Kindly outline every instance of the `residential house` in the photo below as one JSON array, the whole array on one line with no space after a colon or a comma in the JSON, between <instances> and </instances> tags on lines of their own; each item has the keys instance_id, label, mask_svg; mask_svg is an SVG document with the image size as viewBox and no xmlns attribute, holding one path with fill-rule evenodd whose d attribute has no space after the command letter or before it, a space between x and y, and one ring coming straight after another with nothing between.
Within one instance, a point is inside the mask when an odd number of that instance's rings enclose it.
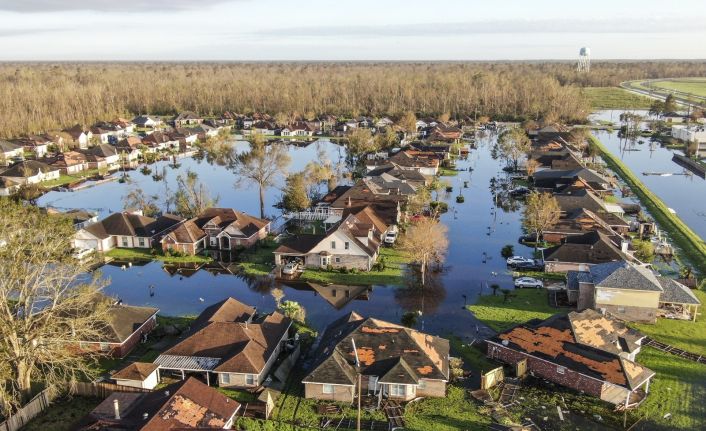
<instances>
[{"instance_id":1,"label":"residential house","mask_svg":"<svg viewBox=\"0 0 706 431\"><path fill-rule=\"evenodd\" d=\"M148 115L142 115L135 117L132 121L137 127L146 128L155 128L160 127L163 123L163 121L157 117L153 117Z\"/></svg>"},{"instance_id":2,"label":"residential house","mask_svg":"<svg viewBox=\"0 0 706 431\"><path fill-rule=\"evenodd\" d=\"M77 124L75 126L62 130L64 133L68 134L76 145L81 149L86 149L93 138L93 133L89 130L85 130L81 125Z\"/></svg>"},{"instance_id":3,"label":"residential house","mask_svg":"<svg viewBox=\"0 0 706 431\"><path fill-rule=\"evenodd\" d=\"M24 148L20 145L6 141L0 139L0 165L5 166L9 166L13 161L23 159L24 155Z\"/></svg>"},{"instance_id":4,"label":"residential house","mask_svg":"<svg viewBox=\"0 0 706 431\"><path fill-rule=\"evenodd\" d=\"M387 117L382 117L375 122L375 127L379 129L383 129L390 126L394 125L394 121Z\"/></svg>"},{"instance_id":5,"label":"residential house","mask_svg":"<svg viewBox=\"0 0 706 431\"><path fill-rule=\"evenodd\" d=\"M314 357L317 362L312 370L303 380L306 398L353 403L358 391L378 397L407 401L420 397L444 397L449 379L449 341L444 339L395 324L372 318L365 318L354 311L329 324L322 337ZM360 374L360 389L358 389L358 374Z\"/></svg>"},{"instance_id":6,"label":"residential house","mask_svg":"<svg viewBox=\"0 0 706 431\"><path fill-rule=\"evenodd\" d=\"M526 370L539 377L619 406L632 407L642 402L649 391L650 382L655 372L635 362L635 355L639 352L643 336L620 322L602 315L592 310L587 310L580 313L558 314L543 321L536 319L512 328L486 340L488 357L511 365L526 364Z\"/></svg>"},{"instance_id":7,"label":"residential house","mask_svg":"<svg viewBox=\"0 0 706 431\"><path fill-rule=\"evenodd\" d=\"M119 140L122 133L122 130L115 125L111 123L105 122L100 122L90 128L90 130L94 137L98 139L101 144L114 144Z\"/></svg>"},{"instance_id":8,"label":"residential house","mask_svg":"<svg viewBox=\"0 0 706 431\"><path fill-rule=\"evenodd\" d=\"M588 270L590 266L602 263L620 261L633 260L627 253L628 249L628 243L618 236L609 236L596 230L582 234L566 237L561 244L543 250L545 271L550 272L560 272L564 273L571 270L582 271Z\"/></svg>"},{"instance_id":9,"label":"residential house","mask_svg":"<svg viewBox=\"0 0 706 431\"><path fill-rule=\"evenodd\" d=\"M431 140L451 142L457 142L462 138L463 132L460 128L453 126L449 126L442 124L438 124L432 128L429 134L429 139Z\"/></svg>"},{"instance_id":10,"label":"residential house","mask_svg":"<svg viewBox=\"0 0 706 431\"><path fill-rule=\"evenodd\" d=\"M176 148L179 144L179 140L172 140L169 134L161 131L155 131L142 138L142 144L153 150L162 150L170 148Z\"/></svg>"},{"instance_id":11,"label":"residential house","mask_svg":"<svg viewBox=\"0 0 706 431\"><path fill-rule=\"evenodd\" d=\"M107 144L99 144L82 151L86 156L88 163L89 169L106 169L111 170L118 169L119 167L120 156L114 146Z\"/></svg>"},{"instance_id":12,"label":"residential house","mask_svg":"<svg viewBox=\"0 0 706 431\"><path fill-rule=\"evenodd\" d=\"M162 248L164 252L171 251L176 251L183 254L190 255L195 255L200 253L206 246L206 233L196 224L195 220L191 219L177 225L167 233L164 236L160 241Z\"/></svg>"},{"instance_id":13,"label":"residential house","mask_svg":"<svg viewBox=\"0 0 706 431\"><path fill-rule=\"evenodd\" d=\"M285 240L281 244L273 253L275 257L275 264L282 265L290 261L300 261L305 267L324 268L330 267L339 268L353 268L366 271L370 271L377 258L382 235L373 223L364 221L362 216L349 214L346 218L339 222L322 234L311 234L297 235Z\"/></svg>"},{"instance_id":14,"label":"residential house","mask_svg":"<svg viewBox=\"0 0 706 431\"><path fill-rule=\"evenodd\" d=\"M205 309L192 324L190 332L184 338L158 356L154 363L159 364L160 370L180 374L184 379L187 372L204 373L208 383L214 374L220 387L256 388L262 385L289 337L288 337L291 320L277 311L267 314L257 313L255 308L246 305L233 298L228 298Z\"/></svg>"},{"instance_id":15,"label":"residential house","mask_svg":"<svg viewBox=\"0 0 706 431\"><path fill-rule=\"evenodd\" d=\"M265 238L269 232L271 223L267 220L261 219L230 208L209 208L193 220L195 225L207 235L204 246L211 249L222 250L234 250L238 248L246 248ZM203 241L200 237L198 241Z\"/></svg>"},{"instance_id":16,"label":"residential house","mask_svg":"<svg viewBox=\"0 0 706 431\"><path fill-rule=\"evenodd\" d=\"M430 185L431 179L418 171L414 170L401 169L393 163L388 164L380 165L374 169L366 173L366 177L376 177L385 174L395 178L400 181L405 182L409 184L416 189L420 187Z\"/></svg>"},{"instance_id":17,"label":"residential house","mask_svg":"<svg viewBox=\"0 0 706 431\"><path fill-rule=\"evenodd\" d=\"M11 167L0 173L0 177L4 178L18 184L37 184L46 181L57 180L60 176L60 170L56 168L35 160L25 160L11 166Z\"/></svg>"},{"instance_id":18,"label":"residential house","mask_svg":"<svg viewBox=\"0 0 706 431\"><path fill-rule=\"evenodd\" d=\"M700 302L690 289L675 280L655 274L648 268L625 262L611 262L592 266L582 271L568 271L567 276L567 289L570 301L576 304L578 310L593 309L610 314L623 320L653 323L660 316L683 319L695 319Z\"/></svg>"},{"instance_id":19,"label":"residential house","mask_svg":"<svg viewBox=\"0 0 706 431\"><path fill-rule=\"evenodd\" d=\"M159 366L152 363L138 362L134 362L111 374L111 378L119 385L139 388L144 389L152 390L158 385L160 380L159 371Z\"/></svg>"},{"instance_id":20,"label":"residential house","mask_svg":"<svg viewBox=\"0 0 706 431\"><path fill-rule=\"evenodd\" d=\"M435 176L439 170L440 164L440 159L435 153L409 150L404 151L400 151L381 163L375 160L366 162L366 167L368 171L376 169L379 165L392 163L400 169L409 170L415 170L427 176Z\"/></svg>"},{"instance_id":21,"label":"residential house","mask_svg":"<svg viewBox=\"0 0 706 431\"><path fill-rule=\"evenodd\" d=\"M194 378L168 385L161 390L150 392L113 392L78 423L74 429L81 431L109 431L122 430L145 431L227 429L232 429L236 415L241 408L241 404Z\"/></svg>"},{"instance_id":22,"label":"residential house","mask_svg":"<svg viewBox=\"0 0 706 431\"><path fill-rule=\"evenodd\" d=\"M277 134L278 129L274 122L268 121L258 121L253 123L251 127L251 134L258 134L266 136L273 136Z\"/></svg>"},{"instance_id":23,"label":"residential house","mask_svg":"<svg viewBox=\"0 0 706 431\"><path fill-rule=\"evenodd\" d=\"M629 223L617 215L609 213L595 213L584 208L577 208L564 216L553 226L545 229L541 235L543 240L550 243L561 243L568 237L576 235L581 235L591 231L599 231L608 236L616 234L624 235L628 233L630 227Z\"/></svg>"},{"instance_id":24,"label":"residential house","mask_svg":"<svg viewBox=\"0 0 706 431\"><path fill-rule=\"evenodd\" d=\"M55 159L50 164L53 168L58 168L62 174L71 175L76 175L88 169L89 163L85 154L75 151L66 151L68 152L59 153Z\"/></svg>"},{"instance_id":25,"label":"residential house","mask_svg":"<svg viewBox=\"0 0 706 431\"><path fill-rule=\"evenodd\" d=\"M159 310L152 307L132 306L123 304L119 301L108 308L107 323L102 329L102 333L97 339L83 340L78 340L78 348L85 352L101 352L116 358L122 358L128 355L141 341L145 340L147 336L157 325L156 316Z\"/></svg>"},{"instance_id":26,"label":"residential house","mask_svg":"<svg viewBox=\"0 0 706 431\"><path fill-rule=\"evenodd\" d=\"M52 141L46 137L37 135L32 135L27 137L19 139L19 144L23 146L24 151L33 153L36 158L41 158L47 155L50 143L52 145Z\"/></svg>"},{"instance_id":27,"label":"residential house","mask_svg":"<svg viewBox=\"0 0 706 431\"><path fill-rule=\"evenodd\" d=\"M575 189L587 189L599 195L610 194L613 187L613 181L605 177L592 170L585 168L579 168L570 170L544 170L535 172L533 176L533 180L535 187L551 192L559 192L567 188Z\"/></svg>"},{"instance_id":28,"label":"residential house","mask_svg":"<svg viewBox=\"0 0 706 431\"><path fill-rule=\"evenodd\" d=\"M193 112L189 111L185 111L176 116L173 121L175 127L181 127L191 125L195 125L203 123L203 118Z\"/></svg>"},{"instance_id":29,"label":"residential house","mask_svg":"<svg viewBox=\"0 0 706 431\"><path fill-rule=\"evenodd\" d=\"M98 217L97 213L79 209L73 209L62 212L50 207L45 210L47 214L71 220L74 229L79 230L98 221Z\"/></svg>"},{"instance_id":30,"label":"residential house","mask_svg":"<svg viewBox=\"0 0 706 431\"><path fill-rule=\"evenodd\" d=\"M114 248L151 248L153 241L158 241L162 239L162 235L184 220L169 214L161 216L157 219L143 216L139 213L121 212L112 214L104 219L81 229L74 236L72 244L75 249L93 249L100 252L106 252Z\"/></svg>"},{"instance_id":31,"label":"residential house","mask_svg":"<svg viewBox=\"0 0 706 431\"><path fill-rule=\"evenodd\" d=\"M610 213L622 217L625 211L619 204L610 204L602 200L597 194L586 188L578 189L566 189L560 193L555 193L554 196L558 204L563 215L569 214L578 209L585 209L597 214L606 213Z\"/></svg>"},{"instance_id":32,"label":"residential house","mask_svg":"<svg viewBox=\"0 0 706 431\"><path fill-rule=\"evenodd\" d=\"M193 133L196 133L198 140L205 141L210 138L217 136L219 132L219 128L214 125L208 124L208 121L205 121L198 126L197 126L192 129Z\"/></svg>"},{"instance_id":33,"label":"residential house","mask_svg":"<svg viewBox=\"0 0 706 431\"><path fill-rule=\"evenodd\" d=\"M115 145L115 149L119 156L119 160L124 164L135 165L141 154L140 148L142 147L142 140L136 136L130 136L118 141Z\"/></svg>"},{"instance_id":34,"label":"residential house","mask_svg":"<svg viewBox=\"0 0 706 431\"><path fill-rule=\"evenodd\" d=\"M10 179L0 176L0 196L10 196L16 192L20 187L22 185Z\"/></svg>"},{"instance_id":35,"label":"residential house","mask_svg":"<svg viewBox=\"0 0 706 431\"><path fill-rule=\"evenodd\" d=\"M306 122L302 121L297 121L290 125L286 126L280 130L280 136L313 136L316 129Z\"/></svg>"}]
</instances>

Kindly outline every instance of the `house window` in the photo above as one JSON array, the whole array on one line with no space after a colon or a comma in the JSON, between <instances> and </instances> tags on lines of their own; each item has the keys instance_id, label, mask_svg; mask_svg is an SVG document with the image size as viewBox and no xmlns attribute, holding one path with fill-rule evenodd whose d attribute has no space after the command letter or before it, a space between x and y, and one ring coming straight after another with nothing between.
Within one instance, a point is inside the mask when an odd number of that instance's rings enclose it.
<instances>
[{"instance_id":1,"label":"house window","mask_svg":"<svg viewBox=\"0 0 706 431\"><path fill-rule=\"evenodd\" d=\"M340 257L336 257L335 260L336 263L340 263L341 262L341 258Z\"/></svg>"},{"instance_id":2,"label":"house window","mask_svg":"<svg viewBox=\"0 0 706 431\"><path fill-rule=\"evenodd\" d=\"M325 394L333 394L334 392L334 386L329 384L324 384L322 389L322 393Z\"/></svg>"},{"instance_id":3,"label":"house window","mask_svg":"<svg viewBox=\"0 0 706 431\"><path fill-rule=\"evenodd\" d=\"M426 389L426 380L422 379L420 379L417 388L420 390L422 390Z\"/></svg>"},{"instance_id":4,"label":"house window","mask_svg":"<svg viewBox=\"0 0 706 431\"><path fill-rule=\"evenodd\" d=\"M406 385L398 384L391 384L390 387L390 395L393 396L404 397L406 394Z\"/></svg>"},{"instance_id":5,"label":"house window","mask_svg":"<svg viewBox=\"0 0 706 431\"><path fill-rule=\"evenodd\" d=\"M144 247L145 245L145 239L143 238L139 238L139 243L140 247Z\"/></svg>"},{"instance_id":6,"label":"house window","mask_svg":"<svg viewBox=\"0 0 706 431\"><path fill-rule=\"evenodd\" d=\"M224 374L220 374L221 378L221 383L224 384L229 384L231 383L230 374L226 373L222 373Z\"/></svg>"},{"instance_id":7,"label":"house window","mask_svg":"<svg viewBox=\"0 0 706 431\"><path fill-rule=\"evenodd\" d=\"M335 289L333 289L332 292L332 297L334 297L335 298L337 294L337 290Z\"/></svg>"},{"instance_id":8,"label":"house window","mask_svg":"<svg viewBox=\"0 0 706 431\"><path fill-rule=\"evenodd\" d=\"M331 241L331 249L336 249L336 243L335 241Z\"/></svg>"},{"instance_id":9,"label":"house window","mask_svg":"<svg viewBox=\"0 0 706 431\"><path fill-rule=\"evenodd\" d=\"M122 239L122 246L124 247L128 247L128 238L126 237L121 237Z\"/></svg>"},{"instance_id":10,"label":"house window","mask_svg":"<svg viewBox=\"0 0 706 431\"><path fill-rule=\"evenodd\" d=\"M350 243L346 241L344 244L344 248L347 250L351 249L350 248Z\"/></svg>"},{"instance_id":11,"label":"house window","mask_svg":"<svg viewBox=\"0 0 706 431\"><path fill-rule=\"evenodd\" d=\"M255 375L250 374L246 374L246 384L249 385L255 385Z\"/></svg>"},{"instance_id":12,"label":"house window","mask_svg":"<svg viewBox=\"0 0 706 431\"><path fill-rule=\"evenodd\" d=\"M557 373L560 374L565 374L566 368L562 366L557 366Z\"/></svg>"}]
</instances>

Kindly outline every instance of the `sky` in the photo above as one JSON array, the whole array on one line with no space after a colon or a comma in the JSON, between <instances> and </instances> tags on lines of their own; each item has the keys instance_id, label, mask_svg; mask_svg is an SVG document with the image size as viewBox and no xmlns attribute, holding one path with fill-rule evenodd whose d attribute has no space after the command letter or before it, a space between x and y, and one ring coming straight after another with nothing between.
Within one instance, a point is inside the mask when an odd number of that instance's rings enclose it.
<instances>
[{"instance_id":1,"label":"sky","mask_svg":"<svg viewBox=\"0 0 706 431\"><path fill-rule=\"evenodd\" d=\"M591 47L592 59L706 59L706 0L680 0L670 3L648 0L593 0L589 2L542 0L497 0L493 1L461 0L360 0L353 2L325 0L0 0L0 61L111 60L145 61L196 60L514 60L576 59L581 46Z\"/></svg>"}]
</instances>

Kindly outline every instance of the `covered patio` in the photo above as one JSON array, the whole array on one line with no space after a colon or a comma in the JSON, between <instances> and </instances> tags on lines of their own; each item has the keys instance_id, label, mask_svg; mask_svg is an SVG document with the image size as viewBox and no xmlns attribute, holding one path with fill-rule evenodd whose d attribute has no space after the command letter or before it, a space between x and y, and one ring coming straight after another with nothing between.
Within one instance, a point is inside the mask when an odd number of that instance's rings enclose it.
<instances>
[{"instance_id":1,"label":"covered patio","mask_svg":"<svg viewBox=\"0 0 706 431\"><path fill-rule=\"evenodd\" d=\"M153 362L158 365L160 370L171 371L180 374L182 381L186 378L187 373L204 373L206 384L210 386L210 375L220 362L220 358L199 357L168 355L162 354Z\"/></svg>"}]
</instances>

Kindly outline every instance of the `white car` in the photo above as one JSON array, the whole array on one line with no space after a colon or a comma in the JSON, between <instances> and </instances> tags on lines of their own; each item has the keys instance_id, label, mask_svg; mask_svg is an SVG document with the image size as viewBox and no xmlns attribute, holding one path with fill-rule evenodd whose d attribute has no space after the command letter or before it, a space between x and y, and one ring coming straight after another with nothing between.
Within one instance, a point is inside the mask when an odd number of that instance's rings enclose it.
<instances>
[{"instance_id":1,"label":"white car","mask_svg":"<svg viewBox=\"0 0 706 431\"><path fill-rule=\"evenodd\" d=\"M509 258L507 258L507 264L512 266L521 263L529 263L533 262L533 259L527 258L520 256L513 256Z\"/></svg>"},{"instance_id":2,"label":"white car","mask_svg":"<svg viewBox=\"0 0 706 431\"><path fill-rule=\"evenodd\" d=\"M282 274L289 275L294 275L298 268L298 264L295 262L290 262L285 265L282 270Z\"/></svg>"},{"instance_id":3,"label":"white car","mask_svg":"<svg viewBox=\"0 0 706 431\"><path fill-rule=\"evenodd\" d=\"M394 244L397 238L398 234L396 231L392 231L387 233L384 238L384 243L390 245Z\"/></svg>"},{"instance_id":4,"label":"white car","mask_svg":"<svg viewBox=\"0 0 706 431\"><path fill-rule=\"evenodd\" d=\"M95 250L93 249L87 249L83 249L75 250L73 254L71 255L77 260L81 261L89 257L93 254Z\"/></svg>"},{"instance_id":5,"label":"white car","mask_svg":"<svg viewBox=\"0 0 706 431\"><path fill-rule=\"evenodd\" d=\"M543 288L543 283L542 281L532 277L521 277L514 280L514 284L516 288Z\"/></svg>"}]
</instances>

